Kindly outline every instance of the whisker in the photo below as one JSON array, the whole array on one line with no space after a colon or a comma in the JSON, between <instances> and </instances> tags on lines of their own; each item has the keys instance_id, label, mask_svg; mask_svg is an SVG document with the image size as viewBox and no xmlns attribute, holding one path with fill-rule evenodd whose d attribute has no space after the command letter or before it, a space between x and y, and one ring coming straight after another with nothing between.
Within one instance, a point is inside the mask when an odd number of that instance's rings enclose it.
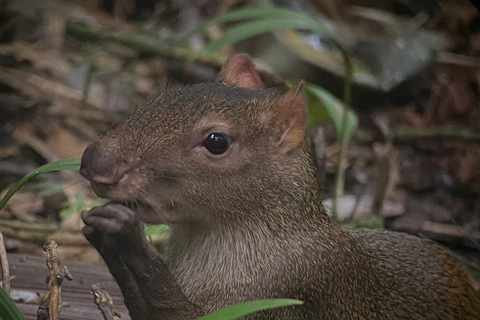
<instances>
[{"instance_id":1,"label":"whisker","mask_svg":"<svg viewBox=\"0 0 480 320\"><path fill-rule=\"evenodd\" d=\"M79 179L81 180L76 181L64 186L63 189L64 190L71 188L78 185L82 183L84 183L86 187L87 181L88 180L83 179Z\"/></svg>"}]
</instances>

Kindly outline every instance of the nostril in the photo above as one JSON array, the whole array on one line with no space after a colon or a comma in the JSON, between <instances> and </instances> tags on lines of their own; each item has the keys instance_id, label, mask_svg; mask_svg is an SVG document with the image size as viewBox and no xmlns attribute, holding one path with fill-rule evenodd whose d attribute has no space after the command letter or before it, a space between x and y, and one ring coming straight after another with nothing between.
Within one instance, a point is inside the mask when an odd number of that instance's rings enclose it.
<instances>
[{"instance_id":1,"label":"nostril","mask_svg":"<svg viewBox=\"0 0 480 320\"><path fill-rule=\"evenodd\" d=\"M87 147L82 156L80 171L80 174L88 180L95 183L108 184L115 184L125 174L127 166L122 164L118 161L101 153L94 142Z\"/></svg>"},{"instance_id":2,"label":"nostril","mask_svg":"<svg viewBox=\"0 0 480 320\"><path fill-rule=\"evenodd\" d=\"M79 169L80 174L88 180L90 180L90 174L89 170L94 159L95 158L96 148L95 144L92 144L88 145L83 154L81 159L81 163L80 170Z\"/></svg>"}]
</instances>

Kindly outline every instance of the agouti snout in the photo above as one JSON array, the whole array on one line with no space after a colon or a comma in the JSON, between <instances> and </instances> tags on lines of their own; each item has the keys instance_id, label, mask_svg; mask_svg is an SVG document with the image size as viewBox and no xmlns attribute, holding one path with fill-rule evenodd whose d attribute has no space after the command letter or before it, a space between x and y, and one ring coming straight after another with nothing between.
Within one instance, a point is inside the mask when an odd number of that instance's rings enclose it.
<instances>
[{"instance_id":1,"label":"agouti snout","mask_svg":"<svg viewBox=\"0 0 480 320\"><path fill-rule=\"evenodd\" d=\"M281 172L290 164L288 153L294 152L303 140L306 117L306 107L300 87L293 88L283 96L274 90L258 89L260 83L258 77L251 75L252 66L249 59L241 56L236 59L247 65L245 70L235 70L246 75L240 79L246 87L239 87L218 82L185 87L173 88L137 109L128 120L109 131L86 149L82 158L81 174L92 183L92 187L97 195L118 201L131 201L147 204L155 209L150 212L148 222L171 223L193 219L211 219L210 213L225 205L235 206L239 197L249 201L248 207L257 202L260 177L266 182L271 172ZM190 215L201 208L205 211L201 214ZM229 72L226 77L236 77Z\"/></svg>"}]
</instances>

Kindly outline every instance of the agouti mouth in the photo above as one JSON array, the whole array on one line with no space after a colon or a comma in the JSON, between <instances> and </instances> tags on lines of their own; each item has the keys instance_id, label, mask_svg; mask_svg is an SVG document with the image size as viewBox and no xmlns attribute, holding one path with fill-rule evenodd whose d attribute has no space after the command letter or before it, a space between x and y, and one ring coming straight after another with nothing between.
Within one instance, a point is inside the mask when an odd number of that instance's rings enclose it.
<instances>
[{"instance_id":1,"label":"agouti mouth","mask_svg":"<svg viewBox=\"0 0 480 320\"><path fill-rule=\"evenodd\" d=\"M149 224L158 224L159 220L158 216L155 210L151 205L144 201L137 199L125 200L115 199L111 199L110 203L120 204L129 208L135 212L140 221Z\"/></svg>"}]
</instances>

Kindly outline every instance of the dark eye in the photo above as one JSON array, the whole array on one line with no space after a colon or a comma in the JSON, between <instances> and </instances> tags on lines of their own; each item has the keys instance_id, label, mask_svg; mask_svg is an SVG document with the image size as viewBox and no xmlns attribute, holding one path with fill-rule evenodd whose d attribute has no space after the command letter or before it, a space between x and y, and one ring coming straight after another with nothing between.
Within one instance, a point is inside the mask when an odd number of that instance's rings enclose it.
<instances>
[{"instance_id":1,"label":"dark eye","mask_svg":"<svg viewBox=\"0 0 480 320\"><path fill-rule=\"evenodd\" d=\"M216 155L221 154L225 152L229 149L231 140L229 136L226 134L221 132L219 133L210 133L204 141L203 141L202 145L211 153Z\"/></svg>"}]
</instances>

